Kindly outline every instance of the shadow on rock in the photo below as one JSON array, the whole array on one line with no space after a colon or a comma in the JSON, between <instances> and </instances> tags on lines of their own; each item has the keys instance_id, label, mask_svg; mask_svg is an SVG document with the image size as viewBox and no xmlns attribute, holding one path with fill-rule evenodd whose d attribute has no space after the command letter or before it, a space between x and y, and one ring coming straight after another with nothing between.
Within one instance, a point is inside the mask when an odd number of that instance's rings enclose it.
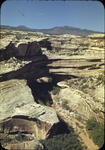
<instances>
[{"instance_id":1,"label":"shadow on rock","mask_svg":"<svg viewBox=\"0 0 105 150\"><path fill-rule=\"evenodd\" d=\"M26 43L27 44L23 43L21 44L16 47L11 41L10 44L5 48L7 49L3 52L4 58L4 59L12 57L18 57L18 59L27 59L31 61L29 64L27 64L15 71L12 71L8 73L2 74L0 76L0 81L4 81L14 79L23 79L27 80L27 85L30 87L35 100L37 103L41 103L50 106L53 102L50 94L49 93L53 88L53 86L56 86L58 82L71 77L70 75L57 75L49 72L49 68L50 69L47 65L57 60L48 60L48 58L46 55L42 54L42 52L38 42ZM49 82L40 82L42 83L37 82L37 79L39 79L42 77L51 77L53 81ZM41 41L42 46L46 46L46 41ZM1 52L2 54L2 51Z\"/></svg>"},{"instance_id":2,"label":"shadow on rock","mask_svg":"<svg viewBox=\"0 0 105 150\"><path fill-rule=\"evenodd\" d=\"M34 56L41 55L42 55L42 53L39 43L38 44L35 40L34 42L22 43L16 45L16 44L11 42L7 45L5 49L0 50L0 61L5 60L7 60L11 58L11 57L15 57L19 59L24 58L24 59L29 58L29 59Z\"/></svg>"},{"instance_id":3,"label":"shadow on rock","mask_svg":"<svg viewBox=\"0 0 105 150\"><path fill-rule=\"evenodd\" d=\"M42 53L39 43L37 42L22 43L16 46L14 43L10 42L10 43L6 48L5 50L1 50L0 53L0 60L7 60L12 57L17 57L15 58L26 60L30 60L31 62L22 67L15 71L12 71L8 73L1 74L0 79L0 81L4 81L14 79L23 79L27 80L27 85L30 87L35 100L38 103L42 103L46 105L48 105L52 104L52 100L48 90L50 85L46 83L39 83L36 81L37 79L42 77L49 76L49 70L47 66L48 60L47 56L43 54ZM49 46L48 42L47 41L47 46ZM46 42L44 40L45 44L46 46ZM40 44L44 42L42 40L42 42Z\"/></svg>"},{"instance_id":4,"label":"shadow on rock","mask_svg":"<svg viewBox=\"0 0 105 150\"><path fill-rule=\"evenodd\" d=\"M39 42L40 47L45 48L47 48L47 50L52 50L51 42L47 40L49 39L47 38L45 39L44 39L40 41Z\"/></svg>"}]
</instances>

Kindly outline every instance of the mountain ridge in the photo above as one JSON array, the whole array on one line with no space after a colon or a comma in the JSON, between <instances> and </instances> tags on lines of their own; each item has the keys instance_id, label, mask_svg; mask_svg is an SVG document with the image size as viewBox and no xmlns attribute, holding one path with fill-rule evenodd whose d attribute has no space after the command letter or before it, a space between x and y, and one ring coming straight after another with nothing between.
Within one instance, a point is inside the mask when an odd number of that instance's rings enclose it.
<instances>
[{"instance_id":1,"label":"mountain ridge","mask_svg":"<svg viewBox=\"0 0 105 150\"><path fill-rule=\"evenodd\" d=\"M17 27L5 25L1 25L1 28L12 28L18 30L23 30L35 32L41 32L45 34L50 34L51 35L55 34L58 35L67 34L71 34L75 35L84 36L89 34L98 33L102 33L104 32L95 31L86 29L76 28L78 27L66 26L57 26L52 28L46 29L33 29L23 25L15 26Z\"/></svg>"}]
</instances>

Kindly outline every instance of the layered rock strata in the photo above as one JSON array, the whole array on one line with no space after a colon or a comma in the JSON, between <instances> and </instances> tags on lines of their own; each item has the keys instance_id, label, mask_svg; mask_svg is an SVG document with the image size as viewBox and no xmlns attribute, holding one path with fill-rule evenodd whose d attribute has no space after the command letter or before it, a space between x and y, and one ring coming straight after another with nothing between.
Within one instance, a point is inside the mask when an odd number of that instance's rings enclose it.
<instances>
[{"instance_id":1,"label":"layered rock strata","mask_svg":"<svg viewBox=\"0 0 105 150\"><path fill-rule=\"evenodd\" d=\"M56 112L53 108L49 107L47 102L49 101L51 107L52 102L55 108L56 107L57 112L66 112L70 116L75 118L80 117L84 120L86 120L93 116L102 120L103 120L104 106L103 107L104 93L103 79L104 65L104 35L102 34L89 35L84 37L67 34L65 35L46 35L39 33L24 32L20 31L15 31L7 32L7 30L3 30L1 34L2 36L0 55L0 111L0 131L2 135L8 134L12 138L14 139L12 144L15 144L17 145L5 145L11 149L19 146L20 143L20 148L29 148L31 143L33 145L37 138L37 140L46 138L55 124L57 125L59 122ZM16 143L17 141L11 136L15 135L17 136L21 133L23 137L27 136L28 140L17 144ZM59 93L53 95L53 86L59 86ZM30 145L28 146L24 146L22 145Z\"/></svg>"},{"instance_id":2,"label":"layered rock strata","mask_svg":"<svg viewBox=\"0 0 105 150\"><path fill-rule=\"evenodd\" d=\"M39 104L36 103L29 87L27 86L26 81L22 80L8 80L10 81L2 82L0 84L0 94L1 92L0 101L1 102L0 109L0 122L3 123L4 128L3 131L4 132L8 133L15 132L28 132L35 135L35 137L39 139L41 138L45 138L47 133L52 126L59 121L57 117L56 113L53 108L47 106L43 106ZM39 130L38 128L39 126ZM41 133L42 131L42 135Z\"/></svg>"}]
</instances>

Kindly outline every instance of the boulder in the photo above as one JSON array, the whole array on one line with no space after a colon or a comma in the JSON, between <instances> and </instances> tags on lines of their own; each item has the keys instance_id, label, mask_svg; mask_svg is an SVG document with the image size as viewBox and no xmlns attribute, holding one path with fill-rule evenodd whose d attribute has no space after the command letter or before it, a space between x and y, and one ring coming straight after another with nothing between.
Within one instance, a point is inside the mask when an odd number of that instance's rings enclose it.
<instances>
[{"instance_id":1,"label":"boulder","mask_svg":"<svg viewBox=\"0 0 105 150\"><path fill-rule=\"evenodd\" d=\"M62 88L69 88L69 87L65 81L60 81L62 82L58 82L57 85Z\"/></svg>"},{"instance_id":2,"label":"boulder","mask_svg":"<svg viewBox=\"0 0 105 150\"><path fill-rule=\"evenodd\" d=\"M38 78L36 81L39 83L51 83L52 82L52 78L50 77L40 77L42 78Z\"/></svg>"}]
</instances>

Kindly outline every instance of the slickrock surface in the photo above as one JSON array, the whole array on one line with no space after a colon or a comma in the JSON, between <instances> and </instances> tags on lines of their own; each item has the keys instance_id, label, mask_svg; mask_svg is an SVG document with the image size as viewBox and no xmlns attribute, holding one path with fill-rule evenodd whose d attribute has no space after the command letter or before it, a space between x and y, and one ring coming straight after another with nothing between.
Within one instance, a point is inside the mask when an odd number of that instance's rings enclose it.
<instances>
[{"instance_id":1,"label":"slickrock surface","mask_svg":"<svg viewBox=\"0 0 105 150\"><path fill-rule=\"evenodd\" d=\"M101 100L100 103L95 102L92 97L91 97L87 94L85 94L81 91L75 89L75 90L71 88L64 88L66 89L61 89L60 93L59 94L59 101L61 102L65 101L67 102L69 107L70 107L71 111L70 113L74 113L74 115L80 116L84 118L84 119L88 119L92 117L93 115L95 118L96 113L94 112L98 110L96 109L100 109L97 111L104 111L103 108L104 108L102 103L104 103L104 102L103 100L101 104ZM103 91L101 94L104 96L104 95Z\"/></svg>"},{"instance_id":2,"label":"slickrock surface","mask_svg":"<svg viewBox=\"0 0 105 150\"><path fill-rule=\"evenodd\" d=\"M2 143L3 147L10 149L14 149L18 147L21 149L26 149L30 148L30 145L37 150L37 140L46 139L52 130L56 135L56 130L60 127L58 126L55 131L52 126L57 126L60 122L58 115L62 115L65 120L71 124L69 125L75 124L74 119L81 118L80 125L82 121L86 122L89 118L94 117L103 124L104 118L104 85L105 81L104 76L104 64L105 66L104 57L104 34L93 34L86 36L78 36L69 34L59 35L51 35L39 33L23 31L3 29L1 31L0 60L0 134L1 132L0 138L2 142L5 138L9 136L12 140L10 143L6 142ZM17 135L21 139L20 135L26 138L22 141L17 141ZM89 139L89 135L86 135L88 141L88 145L93 143L91 139ZM83 134L82 139L86 145L85 137ZM77 128L73 125L74 131ZM72 123L70 123L70 118L72 118ZM41 147L43 150L43 146L39 144ZM95 147L94 143L91 147ZM91 150L89 146L89 150Z\"/></svg>"},{"instance_id":3,"label":"slickrock surface","mask_svg":"<svg viewBox=\"0 0 105 150\"><path fill-rule=\"evenodd\" d=\"M53 125L54 124L59 122L55 110L52 108L47 106L43 106L39 104L36 103L32 95L30 88L26 85L26 81L22 80L8 80L10 81L2 82L0 84L0 104L1 102L0 109L0 123L5 124L5 126L3 130L7 133L14 132L28 132L32 134L32 132L37 139L41 138L45 138L47 133L49 130ZM40 124L40 127L37 125ZM20 120L18 119L19 117L20 119ZM37 136L36 134L37 132Z\"/></svg>"},{"instance_id":4,"label":"slickrock surface","mask_svg":"<svg viewBox=\"0 0 105 150\"><path fill-rule=\"evenodd\" d=\"M0 113L1 111L0 118L0 122L7 119L11 118L15 116L27 116L29 118L36 118L42 121L50 124L53 125L53 124L58 122L58 117L57 119L56 112L51 107L43 106L39 104L35 103L35 101L32 95L30 88L26 85L26 81L22 80L8 80L10 81L2 82L0 84L0 93L1 93L0 97L0 101L2 105L0 107ZM51 115L49 118L49 114Z\"/></svg>"}]
</instances>

